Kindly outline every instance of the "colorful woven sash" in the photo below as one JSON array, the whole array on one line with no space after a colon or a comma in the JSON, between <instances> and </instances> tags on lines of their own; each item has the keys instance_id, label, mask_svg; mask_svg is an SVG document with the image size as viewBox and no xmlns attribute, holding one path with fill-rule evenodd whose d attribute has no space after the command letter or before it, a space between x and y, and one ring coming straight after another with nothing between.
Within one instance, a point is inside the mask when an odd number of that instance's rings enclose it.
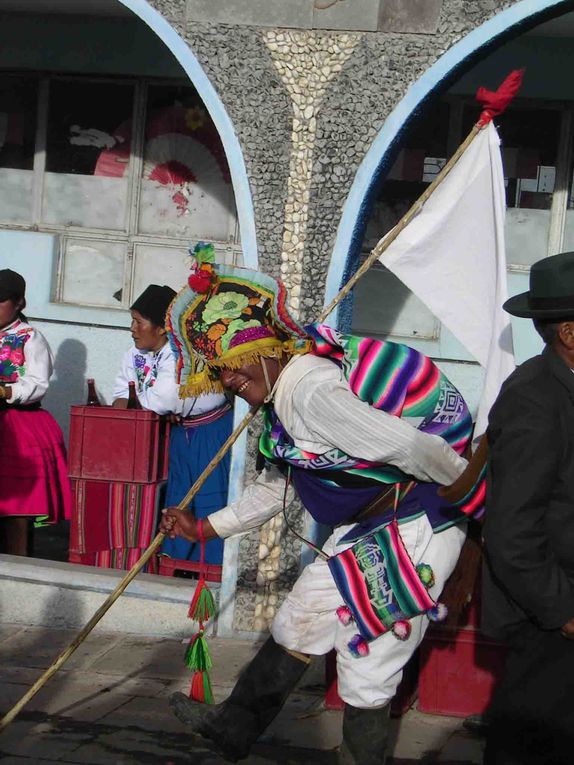
<instances>
[{"instance_id":1,"label":"colorful woven sash","mask_svg":"<svg viewBox=\"0 0 574 765\"><path fill-rule=\"evenodd\" d=\"M106 551L114 551L118 560L124 560L125 554L118 552L132 549L144 550L151 542L157 525L160 484L141 484L75 479L73 485L76 511L72 519L70 534L70 550L74 553L81 554L102 553ZM115 561L112 567L117 567Z\"/></svg>"},{"instance_id":2,"label":"colorful woven sash","mask_svg":"<svg viewBox=\"0 0 574 765\"><path fill-rule=\"evenodd\" d=\"M349 650L356 656L368 655L368 643L390 630L399 640L406 640L411 633L410 619L425 612L432 621L446 617L446 609L434 601L427 590L435 583L432 568L426 564L414 565L402 541L396 516L400 497L400 484L395 486L394 517L392 522L372 534L362 538L350 548L328 559L327 563L345 605L336 610L339 618L345 626L354 621L359 632L348 643ZM403 495L410 490L412 483Z\"/></svg>"},{"instance_id":3,"label":"colorful woven sash","mask_svg":"<svg viewBox=\"0 0 574 765\"><path fill-rule=\"evenodd\" d=\"M188 417L182 419L181 424L186 429L199 427L209 424L218 420L225 416L231 409L231 405L227 402L220 407L202 414Z\"/></svg>"},{"instance_id":4,"label":"colorful woven sash","mask_svg":"<svg viewBox=\"0 0 574 765\"><path fill-rule=\"evenodd\" d=\"M397 522L394 521L374 534L362 539L351 548L329 559L328 564L338 588L356 623L359 632L365 639L370 641L391 629L395 622L409 619L434 607L435 603L420 578L401 540Z\"/></svg>"},{"instance_id":5,"label":"colorful woven sash","mask_svg":"<svg viewBox=\"0 0 574 765\"><path fill-rule=\"evenodd\" d=\"M313 339L312 354L329 358L340 366L352 392L361 400L378 409L402 418L418 418L418 428L423 432L440 436L460 454L464 451L472 430L471 416L460 393L429 358L405 345L342 334L325 325L311 325L305 329ZM271 407L267 407L264 416L264 429L260 441L260 451L271 461L285 461L297 467L321 471L323 479L329 481L329 471L341 471L386 483L396 483L408 478L397 468L381 463L374 463L350 457L337 448L320 455L304 451L296 446L279 421Z\"/></svg>"}]
</instances>

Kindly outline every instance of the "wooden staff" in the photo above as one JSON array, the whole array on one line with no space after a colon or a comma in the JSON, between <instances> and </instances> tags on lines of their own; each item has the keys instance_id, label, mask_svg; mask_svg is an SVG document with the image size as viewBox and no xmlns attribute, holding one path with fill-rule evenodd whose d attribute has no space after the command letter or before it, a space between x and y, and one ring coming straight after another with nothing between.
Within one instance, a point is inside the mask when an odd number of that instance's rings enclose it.
<instances>
[{"instance_id":1,"label":"wooden staff","mask_svg":"<svg viewBox=\"0 0 574 765\"><path fill-rule=\"evenodd\" d=\"M152 556L161 543L165 535L160 531L140 558L73 641L28 691L0 721L0 733L7 727L27 703L65 662L85 639L92 630ZM357 282L396 238L420 210L433 192L446 177L461 156L484 125L479 122L474 126L469 134L438 175L390 233L381 239L361 266L320 315L319 320L321 323L347 295ZM251 421L257 412L257 408L251 410L217 453L177 507L184 510L215 467Z\"/></svg>"}]
</instances>

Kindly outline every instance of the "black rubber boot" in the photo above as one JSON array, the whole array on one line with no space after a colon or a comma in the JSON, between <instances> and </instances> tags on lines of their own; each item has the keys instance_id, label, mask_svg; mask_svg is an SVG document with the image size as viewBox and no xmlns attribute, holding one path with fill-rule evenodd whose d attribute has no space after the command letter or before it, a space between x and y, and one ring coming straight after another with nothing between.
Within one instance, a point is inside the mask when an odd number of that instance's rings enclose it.
<instances>
[{"instance_id":1,"label":"black rubber boot","mask_svg":"<svg viewBox=\"0 0 574 765\"><path fill-rule=\"evenodd\" d=\"M232 762L245 758L249 753L251 746L277 715L289 694L306 670L308 663L290 654L270 637L242 673L228 699L219 705L207 705L192 701L182 693L175 693L170 698L170 704L179 719L193 728L193 732L212 742L223 757Z\"/></svg>"},{"instance_id":2,"label":"black rubber boot","mask_svg":"<svg viewBox=\"0 0 574 765\"><path fill-rule=\"evenodd\" d=\"M383 707L375 709L359 709L346 704L343 719L343 739L339 754L339 765L384 765L389 734L390 720L390 702Z\"/></svg>"}]
</instances>

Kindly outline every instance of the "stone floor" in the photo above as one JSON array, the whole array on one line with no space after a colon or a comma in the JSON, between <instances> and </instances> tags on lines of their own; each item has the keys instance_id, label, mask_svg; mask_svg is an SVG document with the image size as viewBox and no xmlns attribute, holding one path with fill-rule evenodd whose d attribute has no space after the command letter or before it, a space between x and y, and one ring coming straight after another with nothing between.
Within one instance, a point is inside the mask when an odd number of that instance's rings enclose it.
<instances>
[{"instance_id":1,"label":"stone floor","mask_svg":"<svg viewBox=\"0 0 574 765\"><path fill-rule=\"evenodd\" d=\"M184 647L179 641L93 632L55 676L44 686L10 726L0 736L0 762L4 765L67 763L126 765L153 763L157 765L219 765L224 762L204 746L191 739L183 725L171 714L167 701L170 692L189 689L189 672L182 663ZM335 751L341 736L341 713L324 709L323 662L315 661L275 722L256 745L247 762L253 765L269 763L336 764ZM460 719L427 715L412 710L393 723L392 765L431 764L476 765L481 762L482 742L463 731ZM25 692L76 634L68 631L0 624L0 711L6 712ZM256 650L251 642L211 639L210 647L214 662L211 677L217 701L227 696L240 670Z\"/></svg>"}]
</instances>

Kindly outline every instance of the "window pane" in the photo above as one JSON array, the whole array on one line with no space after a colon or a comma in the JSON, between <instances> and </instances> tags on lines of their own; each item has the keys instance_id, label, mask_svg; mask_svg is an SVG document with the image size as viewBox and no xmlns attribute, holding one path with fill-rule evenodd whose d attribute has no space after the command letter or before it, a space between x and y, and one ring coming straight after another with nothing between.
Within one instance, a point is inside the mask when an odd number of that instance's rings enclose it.
<instances>
[{"instance_id":1,"label":"window pane","mask_svg":"<svg viewBox=\"0 0 574 765\"><path fill-rule=\"evenodd\" d=\"M416 119L404 138L401 149L385 180L369 221L364 246L371 250L380 238L391 229L434 179L446 162L450 107L447 102L435 103Z\"/></svg>"},{"instance_id":2,"label":"window pane","mask_svg":"<svg viewBox=\"0 0 574 765\"><path fill-rule=\"evenodd\" d=\"M548 242L548 235L550 223L550 210L545 210L513 208L507 208L505 220L505 232L506 260L509 265L520 265L529 266L547 254Z\"/></svg>"},{"instance_id":3,"label":"window pane","mask_svg":"<svg viewBox=\"0 0 574 765\"><path fill-rule=\"evenodd\" d=\"M124 267L126 256L126 243L73 238L67 238L65 242L62 293L63 302L97 306L122 307L124 278Z\"/></svg>"},{"instance_id":4,"label":"window pane","mask_svg":"<svg viewBox=\"0 0 574 765\"><path fill-rule=\"evenodd\" d=\"M555 170L561 119L561 112L557 109L534 107L511 106L503 114L496 117L495 122L501 140L506 190L507 208L518 207L525 209L550 209L555 177ZM474 105L465 107L463 132L465 137L478 118L481 109Z\"/></svg>"},{"instance_id":5,"label":"window pane","mask_svg":"<svg viewBox=\"0 0 574 765\"><path fill-rule=\"evenodd\" d=\"M151 283L166 284L178 292L186 283L190 273L190 254L186 247L173 247L158 245L136 244L134 257L135 261L131 301L135 300L140 293ZM215 245L215 259L217 263L226 263L232 265L242 265L242 254L239 248Z\"/></svg>"},{"instance_id":6,"label":"window pane","mask_svg":"<svg viewBox=\"0 0 574 765\"><path fill-rule=\"evenodd\" d=\"M505 227L507 258L508 265L530 265L547 253L551 206L555 180L555 171L560 129L561 112L554 109L518 106L510 108L495 120L501 139L506 191L507 214ZM478 116L479 108L469 107L464 111L467 133Z\"/></svg>"},{"instance_id":7,"label":"window pane","mask_svg":"<svg viewBox=\"0 0 574 765\"><path fill-rule=\"evenodd\" d=\"M570 177L568 194L567 207L565 214L565 220L563 244L562 251L570 251L574 249L574 161L573 159L570 169Z\"/></svg>"},{"instance_id":8,"label":"window pane","mask_svg":"<svg viewBox=\"0 0 574 765\"><path fill-rule=\"evenodd\" d=\"M389 335L425 339L438 339L439 325L435 317L417 297L393 274L381 265L375 265L359 281L354 289L352 332L359 335L366 335L372 337L385 337Z\"/></svg>"},{"instance_id":9,"label":"window pane","mask_svg":"<svg viewBox=\"0 0 574 765\"><path fill-rule=\"evenodd\" d=\"M0 221L5 222L30 222L32 215L32 198L33 170L36 123L37 81L20 77L1 76L0 81Z\"/></svg>"},{"instance_id":10,"label":"window pane","mask_svg":"<svg viewBox=\"0 0 574 765\"><path fill-rule=\"evenodd\" d=\"M233 228L235 217L234 199L227 162L217 130L195 90L189 87L155 87L149 88L148 97L143 172L139 216L139 232L184 237L189 240L200 239L227 241Z\"/></svg>"},{"instance_id":11,"label":"window pane","mask_svg":"<svg viewBox=\"0 0 574 765\"><path fill-rule=\"evenodd\" d=\"M178 292L185 284L190 272L190 257L186 248L176 248L142 245L136 245L134 278L132 292L132 301L136 299L149 284L166 284Z\"/></svg>"},{"instance_id":12,"label":"window pane","mask_svg":"<svg viewBox=\"0 0 574 765\"><path fill-rule=\"evenodd\" d=\"M133 85L70 80L53 80L50 87L46 165L42 220L47 223L119 230L125 229L127 189L127 174L132 121Z\"/></svg>"},{"instance_id":13,"label":"window pane","mask_svg":"<svg viewBox=\"0 0 574 765\"><path fill-rule=\"evenodd\" d=\"M396 225L437 175L446 163L450 113L450 104L444 102L432 104L420 115L404 137L401 150L383 185L376 201L367 227L363 246L364 250L371 250L382 237ZM377 337L396 336L410 338L437 339L439 331L439 325L434 316L414 294L396 277L384 267L377 264L364 275L354 289L353 317L352 330L355 334Z\"/></svg>"}]
</instances>

